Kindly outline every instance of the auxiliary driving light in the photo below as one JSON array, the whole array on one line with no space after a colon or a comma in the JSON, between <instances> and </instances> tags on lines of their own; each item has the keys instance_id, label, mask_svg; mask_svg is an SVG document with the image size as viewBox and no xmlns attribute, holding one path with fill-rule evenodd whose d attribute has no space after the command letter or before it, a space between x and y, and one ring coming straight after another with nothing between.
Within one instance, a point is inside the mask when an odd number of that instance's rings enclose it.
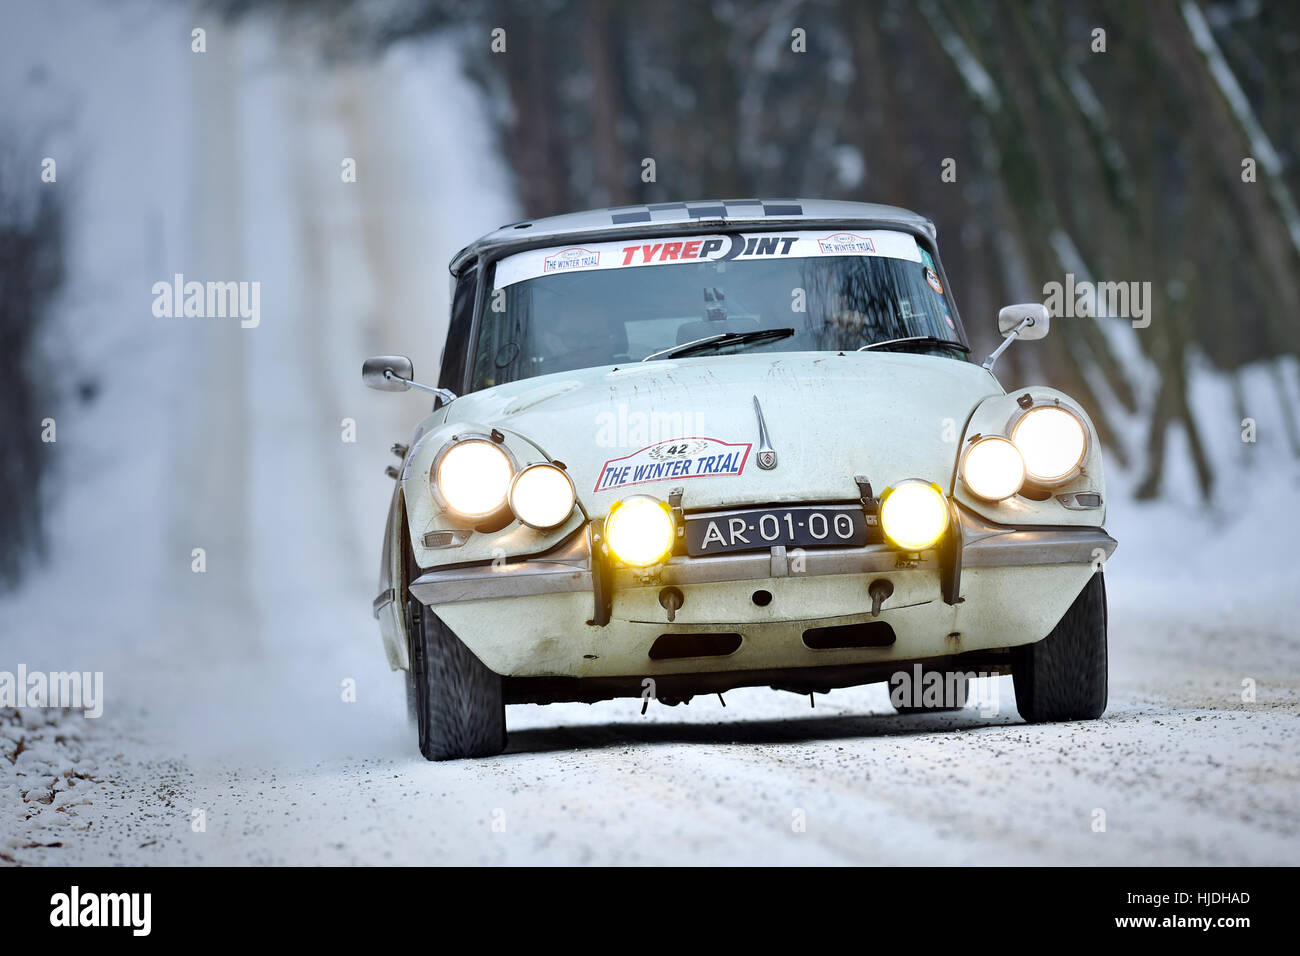
<instances>
[{"instance_id":1,"label":"auxiliary driving light","mask_svg":"<svg viewBox=\"0 0 1300 956\"><path fill-rule=\"evenodd\" d=\"M985 437L977 440L966 449L961 466L961 477L973 494L988 501L1001 501L1019 492L1025 481L1026 467L1021 453L1011 441L1000 437Z\"/></svg>"},{"instance_id":2,"label":"auxiliary driving light","mask_svg":"<svg viewBox=\"0 0 1300 956\"><path fill-rule=\"evenodd\" d=\"M1087 431L1077 415L1061 406L1043 405L1029 409L1015 425L1010 437L1022 454L1029 478L1043 484L1057 484L1074 476L1081 466L1087 451Z\"/></svg>"},{"instance_id":3,"label":"auxiliary driving light","mask_svg":"<svg viewBox=\"0 0 1300 956\"><path fill-rule=\"evenodd\" d=\"M506 501L511 485L513 466L509 457L498 445L487 439L468 439L455 444L442 453L437 463L435 478L438 490L447 506L459 515L470 518L478 518L497 512Z\"/></svg>"},{"instance_id":4,"label":"auxiliary driving light","mask_svg":"<svg viewBox=\"0 0 1300 956\"><path fill-rule=\"evenodd\" d=\"M921 551L934 545L946 531L950 519L947 500L938 485L918 479L907 479L887 488L882 495L880 506L880 522L885 536L899 548L909 551Z\"/></svg>"},{"instance_id":5,"label":"auxiliary driving light","mask_svg":"<svg viewBox=\"0 0 1300 956\"><path fill-rule=\"evenodd\" d=\"M614 503L604 523L604 540L613 556L625 564L637 567L653 565L668 556L673 547L675 532L673 517L667 504L651 496L635 495Z\"/></svg>"},{"instance_id":6,"label":"auxiliary driving light","mask_svg":"<svg viewBox=\"0 0 1300 956\"><path fill-rule=\"evenodd\" d=\"M572 513L576 499L575 489L569 476L561 469L551 464L542 463L528 466L515 476L509 491L509 503L514 514L522 523L539 530L548 530L562 524Z\"/></svg>"}]
</instances>

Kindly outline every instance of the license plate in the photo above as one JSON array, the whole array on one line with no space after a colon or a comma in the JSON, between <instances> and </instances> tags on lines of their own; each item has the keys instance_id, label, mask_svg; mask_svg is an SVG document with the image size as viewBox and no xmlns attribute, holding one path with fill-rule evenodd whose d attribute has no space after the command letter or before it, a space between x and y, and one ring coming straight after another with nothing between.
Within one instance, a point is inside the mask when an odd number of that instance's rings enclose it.
<instances>
[{"instance_id":1,"label":"license plate","mask_svg":"<svg viewBox=\"0 0 1300 956\"><path fill-rule=\"evenodd\" d=\"M766 549L775 546L797 547L860 546L867 542L866 520L861 506L823 506L810 507L770 508L727 512L685 517L685 535L688 555L699 556L738 551Z\"/></svg>"}]
</instances>

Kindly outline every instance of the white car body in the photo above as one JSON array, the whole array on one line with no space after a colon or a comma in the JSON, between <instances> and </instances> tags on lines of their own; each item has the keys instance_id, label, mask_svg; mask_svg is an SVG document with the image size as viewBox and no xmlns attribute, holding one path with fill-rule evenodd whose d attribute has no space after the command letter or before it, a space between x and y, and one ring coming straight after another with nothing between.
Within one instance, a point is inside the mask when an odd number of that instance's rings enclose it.
<instances>
[{"instance_id":1,"label":"white car body","mask_svg":"<svg viewBox=\"0 0 1300 956\"><path fill-rule=\"evenodd\" d=\"M618 695L640 696L645 677L667 698L761 683L805 692L878 680L909 661L1007 672L1010 649L1046 638L1116 545L1103 529L1105 492L1098 438L1084 410L1048 386L1005 390L990 370L958 357L881 351L762 351L617 363L545 374L471 391L438 407L417 425L405 453L391 510L376 610L389 663L397 670L410 665L406 602L411 597L436 614L486 667L506 681L505 701L594 700ZM701 557L679 553L649 568L618 567L599 547L600 524L618 499L639 492L673 503L679 518L762 506L825 503L863 507L864 478L875 495L905 478L937 483L951 502L952 534L936 547L910 554L885 541L845 547L765 548ZM493 436L521 468L536 462L562 462L576 489L577 505L565 523L543 532L513 520L483 532L441 505L430 484L439 452L466 435ZM1024 407L1062 403L1087 427L1087 451L1075 477L1040 494L990 502L974 496L959 475L961 452L974 436L1003 435ZM530 242L556 249L580 236L581 246L650 230L754 228L735 218L703 222L684 211L613 227L596 212L531 223ZM933 225L907 211L845 203L802 204L803 213L763 228L896 228L933 249ZM725 474L665 474L636 482L614 462L649 463L665 432L684 424L722 464ZM894 639L883 646L809 646L804 635L814 628L888 624ZM696 656L650 656L663 634L738 634L735 649ZM517 228L505 227L458 256L459 268L518 249ZM883 579L893 591L874 612L868 587ZM666 587L678 587L685 598L672 615L660 600ZM775 467L759 467L760 447L774 452ZM465 388L444 374L443 386Z\"/></svg>"}]
</instances>

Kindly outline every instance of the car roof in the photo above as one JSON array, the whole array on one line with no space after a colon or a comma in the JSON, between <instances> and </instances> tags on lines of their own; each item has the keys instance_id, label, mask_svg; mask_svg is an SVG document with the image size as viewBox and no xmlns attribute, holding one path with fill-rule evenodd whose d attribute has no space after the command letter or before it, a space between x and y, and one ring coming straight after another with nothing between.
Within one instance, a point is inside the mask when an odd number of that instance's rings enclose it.
<instances>
[{"instance_id":1,"label":"car roof","mask_svg":"<svg viewBox=\"0 0 1300 956\"><path fill-rule=\"evenodd\" d=\"M658 203L602 208L510 223L482 236L456 254L449 265L452 273L457 274L466 262L498 247L539 244L544 241L579 235L600 234L645 234L648 226L656 231L675 223L697 227L717 223L725 226L758 222L795 226L811 223L852 223L894 224L926 232L932 239L936 233L934 225L929 219L909 210L887 205L837 200L752 198Z\"/></svg>"}]
</instances>

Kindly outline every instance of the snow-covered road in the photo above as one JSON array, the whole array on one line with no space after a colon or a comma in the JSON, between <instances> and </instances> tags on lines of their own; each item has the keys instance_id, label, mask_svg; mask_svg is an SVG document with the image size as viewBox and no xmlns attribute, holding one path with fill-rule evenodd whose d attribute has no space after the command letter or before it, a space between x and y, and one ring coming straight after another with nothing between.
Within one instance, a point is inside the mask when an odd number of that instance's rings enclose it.
<instances>
[{"instance_id":1,"label":"snow-covered road","mask_svg":"<svg viewBox=\"0 0 1300 956\"><path fill-rule=\"evenodd\" d=\"M0 863L1300 863L1300 764L1300 606L1266 498L1295 491L1294 469L1259 483L1245 513L1205 512L1187 498L1141 508L1116 495L1109 526L1122 545L1110 565L1112 682L1110 710L1102 721L1040 728L1020 724L1005 677L996 715L894 716L880 687L835 692L816 701L758 688L640 713L640 701L509 708L510 749L493 759L429 765L419 757L403 712L401 680L386 669L370 609L389 482L381 470L423 407L418 396L366 393L357 374L365 353L406 352L426 371L436 368L446 307L446 261L460 244L514 216L509 180L494 155L478 96L444 43L402 46L374 65L323 70L295 44L255 23L233 31L208 22L208 52L194 59L185 11L160 17L148 2L84 17L56 1L50 21L10 32L11 52L57 48L96 67L71 131L94 157L94 179L68 174L79 206L70 288L53 344L68 349L70 370L102 385L96 402L61 409L51 563L0 604L1 669L103 670L106 715L93 721L67 711L0 711ZM262 323L153 318L150 285L179 272L198 279L261 281ZM341 182L343 159L357 159L357 183Z\"/></svg>"},{"instance_id":2,"label":"snow-covered road","mask_svg":"<svg viewBox=\"0 0 1300 956\"><path fill-rule=\"evenodd\" d=\"M1101 722L1030 728L1013 716L982 717L973 705L959 715L896 717L878 687L845 691L818 698L815 711L800 697L759 689L729 694L725 711L715 698L698 698L688 707L653 706L643 718L637 701L510 708L511 744L505 755L480 761L431 764L420 759L400 719L367 720L368 741L349 756L281 755L273 759L194 760L179 754L155 731L137 738L124 720L68 718L38 735L33 752L67 754L68 766L90 772L37 819L68 817L0 853L25 863L339 864L548 863L1295 864L1300 857L1295 795L1300 784L1300 686L1278 674L1275 634L1244 635L1226 642L1232 667L1180 654L1180 647L1220 640L1222 632L1166 634L1115 628L1112 703ZM1240 701L1241 666L1261 676L1255 704ZM397 682L364 690L399 697ZM194 832L197 809L206 829Z\"/></svg>"}]
</instances>

